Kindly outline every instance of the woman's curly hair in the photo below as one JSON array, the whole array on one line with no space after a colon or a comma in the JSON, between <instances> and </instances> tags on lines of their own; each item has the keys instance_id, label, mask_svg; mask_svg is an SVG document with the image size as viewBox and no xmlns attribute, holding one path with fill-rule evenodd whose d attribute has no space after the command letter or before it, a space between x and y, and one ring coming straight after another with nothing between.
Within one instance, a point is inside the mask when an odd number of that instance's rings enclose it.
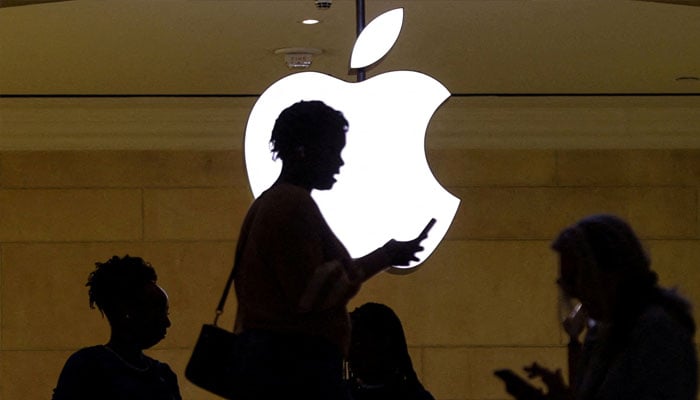
<instances>
[{"instance_id":1,"label":"woman's curly hair","mask_svg":"<svg viewBox=\"0 0 700 400\"><path fill-rule=\"evenodd\" d=\"M108 315L119 305L131 305L134 301L133 297L146 284L156 282L157 276L154 268L140 257L131 257L126 255L123 257L113 256L107 262L95 262L96 269L90 273L86 285L89 289L89 301L91 309L96 307L104 314Z\"/></svg>"},{"instance_id":2,"label":"woman's curly hair","mask_svg":"<svg viewBox=\"0 0 700 400\"><path fill-rule=\"evenodd\" d=\"M275 159L285 159L300 147L313 147L321 145L325 141L328 134L334 132L346 132L349 125L342 113L330 107L321 101L316 100L312 101L301 101L294 104L282 111L275 122L270 140L271 150Z\"/></svg>"}]
</instances>

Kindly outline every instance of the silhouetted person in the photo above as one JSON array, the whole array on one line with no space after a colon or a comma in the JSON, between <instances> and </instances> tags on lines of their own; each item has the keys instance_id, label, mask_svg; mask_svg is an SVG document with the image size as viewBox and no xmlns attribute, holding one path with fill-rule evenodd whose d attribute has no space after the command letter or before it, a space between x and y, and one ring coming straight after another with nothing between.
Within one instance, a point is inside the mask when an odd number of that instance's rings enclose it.
<instances>
[{"instance_id":1,"label":"silhouetted person","mask_svg":"<svg viewBox=\"0 0 700 400\"><path fill-rule=\"evenodd\" d=\"M96 306L108 319L111 329L111 335L107 344L83 348L70 356L61 372L52 400L181 400L177 378L168 365L145 355L142 350L150 348L163 339L170 324L168 316L168 299L166 293L156 283L157 278L155 270L141 258L126 256L122 258L115 256L103 263L96 263L96 269L89 275L88 282L90 308Z\"/></svg>"},{"instance_id":2,"label":"silhouetted person","mask_svg":"<svg viewBox=\"0 0 700 400\"><path fill-rule=\"evenodd\" d=\"M693 339L695 327L689 303L673 291L659 287L657 275L650 267L650 261L635 233L626 222L612 215L592 215L563 230L551 245L560 257L560 276L558 283L565 294L580 301L590 321L572 386L574 390L567 390L560 373L552 372L535 363L525 369L531 377L540 377L553 390L539 398L589 400L697 400L697 355Z\"/></svg>"},{"instance_id":3,"label":"silhouetted person","mask_svg":"<svg viewBox=\"0 0 700 400\"><path fill-rule=\"evenodd\" d=\"M240 332L246 351L239 399L301 398L327 400L347 397L343 379L343 359L350 343L350 324L346 305L366 280L392 265L407 265L416 258L423 236L408 242L390 241L365 257L353 259L329 227L311 196L311 190L330 190L343 163L341 152L344 147L348 123L342 114L319 101L302 101L282 111L275 123L270 142L274 157L282 160L281 174L275 183L254 201L243 223L236 252L237 262L234 282L238 303L236 331ZM357 229L372 229L359 225Z\"/></svg>"},{"instance_id":4,"label":"silhouetted person","mask_svg":"<svg viewBox=\"0 0 700 400\"><path fill-rule=\"evenodd\" d=\"M421 384L414 370L408 349L403 328L400 320L391 308L383 304L375 303L366 303L351 312L351 343L348 358L349 386L353 400L433 400L433 396Z\"/></svg>"}]
</instances>

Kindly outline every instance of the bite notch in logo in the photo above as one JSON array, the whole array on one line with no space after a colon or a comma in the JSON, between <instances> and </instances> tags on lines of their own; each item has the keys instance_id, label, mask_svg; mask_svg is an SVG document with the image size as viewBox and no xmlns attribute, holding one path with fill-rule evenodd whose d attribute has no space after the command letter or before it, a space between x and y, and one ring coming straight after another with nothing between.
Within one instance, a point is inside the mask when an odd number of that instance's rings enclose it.
<instances>
[{"instance_id":1,"label":"bite notch in logo","mask_svg":"<svg viewBox=\"0 0 700 400\"><path fill-rule=\"evenodd\" d=\"M337 182L331 190L311 192L326 220L354 258L368 253L389 239L408 240L417 236L432 217L438 220L423 244L424 250L418 254L421 260L403 268L408 270L417 266L433 252L445 235L455 215L460 201L443 188L432 174L425 154L425 135L430 119L439 106L450 96L449 91L438 81L427 75L412 71L390 71L360 82L348 82L318 72L303 72L292 74L274 83L259 97L250 114L246 129L244 146L246 167L253 195L257 197L276 181L281 169L281 162L272 159L269 149L270 135L278 114L290 105L302 100L320 100L343 113L349 122L346 146L342 154L345 164L341 169ZM399 35L403 18L403 8L384 13L368 24L356 41L351 60L351 68L363 68L382 58L392 47Z\"/></svg>"}]
</instances>

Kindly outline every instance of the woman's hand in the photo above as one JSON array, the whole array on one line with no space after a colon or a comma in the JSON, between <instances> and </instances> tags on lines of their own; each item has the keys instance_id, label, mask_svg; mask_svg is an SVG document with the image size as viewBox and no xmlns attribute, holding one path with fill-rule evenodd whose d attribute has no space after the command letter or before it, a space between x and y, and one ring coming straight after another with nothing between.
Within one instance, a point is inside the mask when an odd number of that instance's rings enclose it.
<instances>
[{"instance_id":1,"label":"woman's hand","mask_svg":"<svg viewBox=\"0 0 700 400\"><path fill-rule=\"evenodd\" d=\"M418 238L413 240L404 242L395 240L393 239L387 242L383 247L388 256L392 266L407 266L412 261L418 261L417 253L423 250L423 247L419 243L424 239Z\"/></svg>"},{"instance_id":2,"label":"woman's hand","mask_svg":"<svg viewBox=\"0 0 700 400\"><path fill-rule=\"evenodd\" d=\"M411 261L420 261L416 255L416 254L424 249L420 244L428 235L428 233L435 223L437 221L433 218L428 223L420 234L414 240L402 242L392 239L382 247L389 257L391 266L405 266L409 265Z\"/></svg>"},{"instance_id":3,"label":"woman's hand","mask_svg":"<svg viewBox=\"0 0 700 400\"><path fill-rule=\"evenodd\" d=\"M560 369L553 371L543 367L536 363L523 368L527 373L530 379L539 377L546 386L548 390L547 394L545 395L545 399L550 400L570 400L572 397L569 389L564 380Z\"/></svg>"}]
</instances>

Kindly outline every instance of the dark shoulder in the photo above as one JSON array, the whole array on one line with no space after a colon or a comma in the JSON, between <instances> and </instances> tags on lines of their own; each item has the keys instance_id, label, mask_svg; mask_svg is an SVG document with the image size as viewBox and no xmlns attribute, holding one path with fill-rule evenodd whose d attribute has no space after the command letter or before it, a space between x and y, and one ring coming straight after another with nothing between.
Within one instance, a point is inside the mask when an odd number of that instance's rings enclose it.
<instances>
[{"instance_id":1,"label":"dark shoulder","mask_svg":"<svg viewBox=\"0 0 700 400\"><path fill-rule=\"evenodd\" d=\"M66 366L72 365L96 366L102 362L110 356L104 345L97 345L95 346L86 347L78 350L71 355L66 362Z\"/></svg>"},{"instance_id":2,"label":"dark shoulder","mask_svg":"<svg viewBox=\"0 0 700 400\"><path fill-rule=\"evenodd\" d=\"M252 209L258 213L276 219L282 219L300 214L321 214L309 191L294 185L282 183L274 185L264 192L254 203Z\"/></svg>"},{"instance_id":3,"label":"dark shoulder","mask_svg":"<svg viewBox=\"0 0 700 400\"><path fill-rule=\"evenodd\" d=\"M150 357L146 356L149 361L155 370L158 377L168 388L169 393L171 393L174 399L181 399L181 397L177 375L175 374L167 363L154 359Z\"/></svg>"},{"instance_id":4,"label":"dark shoulder","mask_svg":"<svg viewBox=\"0 0 700 400\"><path fill-rule=\"evenodd\" d=\"M670 340L674 338L678 340L692 339L692 332L687 325L671 312L661 305L651 305L639 316L635 329L638 335L642 335L649 338L662 338L665 340Z\"/></svg>"},{"instance_id":5,"label":"dark shoulder","mask_svg":"<svg viewBox=\"0 0 700 400\"><path fill-rule=\"evenodd\" d=\"M275 184L265 191L259 198L262 202L289 203L289 204L300 203L313 202L309 191L298 186L290 184L283 183L279 184Z\"/></svg>"},{"instance_id":6,"label":"dark shoulder","mask_svg":"<svg viewBox=\"0 0 700 400\"><path fill-rule=\"evenodd\" d=\"M640 327L656 327L660 325L665 325L672 326L675 322L673 317L662 306L654 304L646 308L639 317L638 321Z\"/></svg>"},{"instance_id":7,"label":"dark shoulder","mask_svg":"<svg viewBox=\"0 0 700 400\"><path fill-rule=\"evenodd\" d=\"M105 365L108 364L108 355L104 346L91 346L79 350L73 353L67 360L59 376L58 381L53 394L52 400L64 400L89 399L94 397L95 393L99 392L99 389L103 382Z\"/></svg>"},{"instance_id":8,"label":"dark shoulder","mask_svg":"<svg viewBox=\"0 0 700 400\"><path fill-rule=\"evenodd\" d=\"M145 356L148 360L151 365L155 368L159 376L164 378L168 378L167 381L177 381L177 377L168 364L164 362L155 359L147 356Z\"/></svg>"}]
</instances>

